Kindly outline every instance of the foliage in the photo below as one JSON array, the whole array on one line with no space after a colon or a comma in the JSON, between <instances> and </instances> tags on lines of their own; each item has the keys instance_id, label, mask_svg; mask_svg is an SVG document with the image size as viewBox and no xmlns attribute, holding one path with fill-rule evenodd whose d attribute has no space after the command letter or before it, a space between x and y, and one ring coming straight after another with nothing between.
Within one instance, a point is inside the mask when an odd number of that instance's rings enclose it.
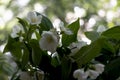
<instances>
[{"instance_id":1,"label":"foliage","mask_svg":"<svg viewBox=\"0 0 120 80\"><path fill-rule=\"evenodd\" d=\"M91 44L83 46L79 48L75 46L71 48L70 45L73 43L78 43L77 37L78 31L80 27L79 23L79 19L78 19L64 28L68 28L74 33L69 35L64 32L56 30L49 19L41 14L36 12L35 12L34 16L42 16L42 19L40 24L32 24L23 19L19 18L18 17L19 22L22 26L22 30L21 30L15 35L19 35L17 37L13 37L10 35L8 39L8 41L5 47L4 52L10 52L10 53L13 57L17 65L18 71L12 76L11 80L19 80L19 79L23 80L25 79L21 79L21 72L27 72L27 76L31 77L31 80L76 80L73 76L74 70L84 68L84 71L88 71L86 70L90 69L94 70L94 68L90 66L98 63L101 63L105 65L105 67L104 72L97 77L96 80L107 80L105 79L113 80L117 79L120 75L119 69L120 67L120 57L119 55L120 41L119 37L120 33L120 26L118 26L111 28L107 30L102 33L94 32L85 32L85 35L92 41ZM41 43L42 38L43 40L49 42L46 47L46 43ZM77 52L72 52L73 49L77 49L78 48ZM36 21L34 17L32 22ZM55 49L55 51L51 50L51 48ZM87 77L86 80L91 78ZM24 77L24 78L26 79L24 80L29 79ZM34 38L32 37L33 35L34 33Z\"/></svg>"}]
</instances>

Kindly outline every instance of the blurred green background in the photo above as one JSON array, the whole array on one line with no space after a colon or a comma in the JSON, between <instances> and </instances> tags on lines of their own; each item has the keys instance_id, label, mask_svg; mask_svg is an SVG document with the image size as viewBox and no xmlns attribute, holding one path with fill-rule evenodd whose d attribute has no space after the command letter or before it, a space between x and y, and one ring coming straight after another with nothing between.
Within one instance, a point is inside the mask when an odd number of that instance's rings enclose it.
<instances>
[{"instance_id":1,"label":"blurred green background","mask_svg":"<svg viewBox=\"0 0 120 80\"><path fill-rule=\"evenodd\" d=\"M53 23L55 27L58 27L59 22L62 21L65 23L70 23L75 20L76 20L79 16L80 20L81 29L85 31L94 30L98 29L96 28L102 26L107 27L111 27L115 25L119 25L120 23L120 9L119 4L120 6L120 1L118 0L0 0L0 45L1 45L6 42L7 38L7 35L10 34L11 29L16 23L17 25L17 21L16 17L18 17L25 18L25 17L29 11L37 11L45 15L52 20Z\"/></svg>"}]
</instances>

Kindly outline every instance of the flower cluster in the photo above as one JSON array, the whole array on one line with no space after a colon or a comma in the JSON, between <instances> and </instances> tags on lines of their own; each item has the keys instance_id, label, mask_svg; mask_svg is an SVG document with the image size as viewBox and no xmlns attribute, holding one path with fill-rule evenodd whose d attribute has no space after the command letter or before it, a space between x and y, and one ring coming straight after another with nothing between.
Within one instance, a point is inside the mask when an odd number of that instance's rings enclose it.
<instances>
[{"instance_id":1,"label":"flower cluster","mask_svg":"<svg viewBox=\"0 0 120 80\"><path fill-rule=\"evenodd\" d=\"M43 56L47 53L47 57L49 56L48 52L50 52L52 55L49 57L52 59L56 58L54 59L57 59L53 61L53 59L51 62L51 66L53 66L62 65L60 64L64 62L61 62L62 57L66 56L62 53L65 52L65 54L72 55L72 53L76 53L77 49L80 49L80 45L82 47L80 44L78 47L79 42L78 42L71 44L70 44L65 47L61 46L62 43L60 42L61 38L60 37L62 34L71 36L71 35L75 34L70 29L65 27L63 22L61 22L59 26L60 30L61 31L57 31L57 29L51 25L47 26L47 21L49 25L50 24L52 23L44 16L38 13L39 12L32 11L27 14L27 20L23 20L19 18L18 18L21 25L13 27L12 32L10 36L12 40L19 44L19 48L17 48L17 52L18 50L21 51L17 54L16 53L15 58L16 56L16 55L22 56L20 57L18 57L17 61L22 64L23 64L24 60L23 62L20 61L24 59L22 58L21 57L27 57L32 56L32 62L26 59L27 61L24 66L25 70L20 70L20 80L38 80L33 76L37 76L40 72L38 71L42 69L43 72L47 70L45 70L41 68L39 65L41 64L38 58L45 59L39 56ZM44 74L43 74L43 77L38 79L39 80L43 80ZM14 57L14 54L15 54L12 50L11 53ZM57 61L58 61L57 65L54 63L52 62ZM29 56L25 56L27 53L25 52L29 52L28 53ZM40 68L33 66L35 65L39 66ZM32 69L35 72L31 74ZM33 44L30 42L35 41ZM61 54L60 50L63 51ZM36 46L35 44L36 42L39 44L36 44ZM49 74L49 71L46 73ZM35 46L33 48L33 46L34 44ZM28 66L28 68L25 67ZM29 67L30 65L31 69ZM48 27L51 26L53 27ZM19 65L21 64L16 64ZM37 49L36 47L37 45ZM31 52L32 50L32 54ZM43 54L44 52L45 54ZM36 72L37 74L35 74ZM8 44L9 46L9 43ZM68 52L69 51L71 52ZM33 55L30 55L31 54ZM61 55L62 54L64 55Z\"/></svg>"},{"instance_id":2,"label":"flower cluster","mask_svg":"<svg viewBox=\"0 0 120 80\"><path fill-rule=\"evenodd\" d=\"M102 75L102 73L104 70L104 65L99 63L100 64L97 64L93 65L94 70L92 69L87 69L85 72L84 69L79 69L75 70L73 74L74 78L78 79L79 80L85 80L89 77L91 79L96 79L101 73Z\"/></svg>"},{"instance_id":3,"label":"flower cluster","mask_svg":"<svg viewBox=\"0 0 120 80\"><path fill-rule=\"evenodd\" d=\"M49 31L43 31L41 35L41 38L39 42L40 47L42 50L46 50L51 52L54 53L55 52L57 47L59 43L59 39L60 39L59 35L55 28L53 28ZM42 17L42 15L37 15L37 14L34 10L33 12L29 12L27 15L27 19L29 23L29 24L33 25L37 25L37 26L41 23ZM14 26L11 34L11 37L15 38L19 36L18 34L19 34L21 30L22 32L22 30L21 26L15 26L15 28ZM62 22L61 21L60 26L61 33L64 33L68 35L72 35L73 34L71 30L67 28L64 27L64 23Z\"/></svg>"},{"instance_id":4,"label":"flower cluster","mask_svg":"<svg viewBox=\"0 0 120 80\"><path fill-rule=\"evenodd\" d=\"M113 75L112 71L115 70L116 72L119 71L119 64L118 64L120 60L119 53L120 46L118 36L119 38L120 27L115 27L106 31L103 30L103 32L97 31L84 32L85 35L91 40L91 44L88 44L84 41L82 39L78 40L78 32L80 28L79 18L74 22L68 25L64 25L64 24L61 20L59 27L58 26L58 30L47 17L37 12L33 11L32 11L27 14L27 18L24 19L18 18L20 24L14 27L13 28L11 35L9 35L7 44L6 45L4 49L4 53L6 52L10 52L10 53L13 57L13 59L17 65L14 73L11 79L12 80L64 80L77 80L75 79L82 80L89 80L100 79L107 80L103 78L109 78L107 77ZM116 79L119 75L120 74L116 74L117 77L109 77ZM116 33L112 36L110 35L114 34L112 32Z\"/></svg>"}]
</instances>

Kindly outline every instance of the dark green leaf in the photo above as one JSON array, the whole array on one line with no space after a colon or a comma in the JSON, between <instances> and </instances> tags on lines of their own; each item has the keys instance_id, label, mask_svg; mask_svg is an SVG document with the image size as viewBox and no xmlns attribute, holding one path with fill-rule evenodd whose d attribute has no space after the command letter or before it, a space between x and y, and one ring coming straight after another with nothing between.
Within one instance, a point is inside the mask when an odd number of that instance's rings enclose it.
<instances>
[{"instance_id":1,"label":"dark green leaf","mask_svg":"<svg viewBox=\"0 0 120 80\"><path fill-rule=\"evenodd\" d=\"M23 52L21 64L23 70L24 69L29 60L29 53L28 49L24 43L22 46L22 52Z\"/></svg>"},{"instance_id":2,"label":"dark green leaf","mask_svg":"<svg viewBox=\"0 0 120 80\"><path fill-rule=\"evenodd\" d=\"M105 39L101 38L97 40L90 44L90 45L82 47L73 57L76 61L79 67L81 67L92 60L93 59L100 54L100 53L104 40Z\"/></svg>"},{"instance_id":3,"label":"dark green leaf","mask_svg":"<svg viewBox=\"0 0 120 80\"><path fill-rule=\"evenodd\" d=\"M18 19L20 24L22 25L25 32L26 33L27 32L28 22L27 24L26 20L22 19L17 17L17 19Z\"/></svg>"},{"instance_id":4,"label":"dark green leaf","mask_svg":"<svg viewBox=\"0 0 120 80\"><path fill-rule=\"evenodd\" d=\"M65 57L63 58L62 59L62 63L61 61L62 69L62 80L68 80L69 78L69 76L71 72L72 66L72 62L68 59Z\"/></svg>"},{"instance_id":5,"label":"dark green leaf","mask_svg":"<svg viewBox=\"0 0 120 80\"><path fill-rule=\"evenodd\" d=\"M41 35L42 31L47 31L51 29L52 27L53 29L53 25L51 21L45 16L39 13L36 14L41 15L42 15L42 19L40 25L40 30L39 28L40 32Z\"/></svg>"},{"instance_id":6,"label":"dark green leaf","mask_svg":"<svg viewBox=\"0 0 120 80\"><path fill-rule=\"evenodd\" d=\"M52 66L57 67L59 65L59 61L58 61L57 57L53 57L51 61Z\"/></svg>"},{"instance_id":7,"label":"dark green leaf","mask_svg":"<svg viewBox=\"0 0 120 80\"><path fill-rule=\"evenodd\" d=\"M30 27L27 33L26 34L26 38L28 42L31 38L32 36L32 35L35 31L37 27L34 25L30 25Z\"/></svg>"},{"instance_id":8,"label":"dark green leaf","mask_svg":"<svg viewBox=\"0 0 120 80\"><path fill-rule=\"evenodd\" d=\"M116 26L114 27L109 29L101 34L101 35L106 37L109 38L120 40L120 26Z\"/></svg>"},{"instance_id":9,"label":"dark green leaf","mask_svg":"<svg viewBox=\"0 0 120 80\"><path fill-rule=\"evenodd\" d=\"M115 52L115 48L107 39L104 41L104 45L102 47L107 50L111 52L111 53L115 53L116 51Z\"/></svg>"},{"instance_id":10,"label":"dark green leaf","mask_svg":"<svg viewBox=\"0 0 120 80\"><path fill-rule=\"evenodd\" d=\"M119 57L115 59L105 66L105 69L102 75L101 75L95 80L116 80L120 75L120 57Z\"/></svg>"},{"instance_id":11,"label":"dark green leaf","mask_svg":"<svg viewBox=\"0 0 120 80\"><path fill-rule=\"evenodd\" d=\"M77 41L77 34L80 26L79 23L79 18L78 20L69 25L68 25L67 29L68 27L71 31L72 29L73 34L71 35L63 34L62 37L62 42L63 46L67 46L71 43Z\"/></svg>"},{"instance_id":12,"label":"dark green leaf","mask_svg":"<svg viewBox=\"0 0 120 80\"><path fill-rule=\"evenodd\" d=\"M19 61L22 56L21 49L21 43L17 41L17 40L12 38L12 37L9 36L8 39L7 45L5 47L3 52L5 53L6 52L11 52L12 56L14 56L15 60Z\"/></svg>"},{"instance_id":13,"label":"dark green leaf","mask_svg":"<svg viewBox=\"0 0 120 80\"><path fill-rule=\"evenodd\" d=\"M37 65L40 63L43 52L40 48L39 46L39 42L37 40L33 39L30 41L30 45L32 49L32 59L34 64Z\"/></svg>"}]
</instances>

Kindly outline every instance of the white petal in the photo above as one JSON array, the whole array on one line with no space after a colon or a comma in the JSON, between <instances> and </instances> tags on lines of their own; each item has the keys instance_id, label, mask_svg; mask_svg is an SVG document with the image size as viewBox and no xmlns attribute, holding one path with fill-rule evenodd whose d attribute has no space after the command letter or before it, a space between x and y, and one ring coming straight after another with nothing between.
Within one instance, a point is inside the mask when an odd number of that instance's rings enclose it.
<instances>
[{"instance_id":1,"label":"white petal","mask_svg":"<svg viewBox=\"0 0 120 80\"><path fill-rule=\"evenodd\" d=\"M33 25L36 24L37 24L37 25L41 23L42 17L41 15L37 15L36 12L32 11L34 12L29 12L27 16L27 18L31 25L32 23Z\"/></svg>"},{"instance_id":2,"label":"white petal","mask_svg":"<svg viewBox=\"0 0 120 80\"><path fill-rule=\"evenodd\" d=\"M95 64L95 70L101 74L104 70L104 66L105 67L103 64Z\"/></svg>"},{"instance_id":3,"label":"white petal","mask_svg":"<svg viewBox=\"0 0 120 80\"><path fill-rule=\"evenodd\" d=\"M102 25L97 28L97 32L100 32L101 33L105 31L106 30L107 30L105 26Z\"/></svg>"},{"instance_id":4,"label":"white petal","mask_svg":"<svg viewBox=\"0 0 120 80\"><path fill-rule=\"evenodd\" d=\"M30 12L27 14L27 18L31 19L32 18L36 17L36 13L34 12Z\"/></svg>"},{"instance_id":5,"label":"white petal","mask_svg":"<svg viewBox=\"0 0 120 80\"><path fill-rule=\"evenodd\" d=\"M61 29L63 26L64 28L64 23L62 22L61 21L59 25Z\"/></svg>"},{"instance_id":6,"label":"white petal","mask_svg":"<svg viewBox=\"0 0 120 80\"><path fill-rule=\"evenodd\" d=\"M84 76L84 71L80 69L78 69L74 71L73 76L75 78L82 78L83 74Z\"/></svg>"},{"instance_id":7,"label":"white petal","mask_svg":"<svg viewBox=\"0 0 120 80\"><path fill-rule=\"evenodd\" d=\"M43 50L47 50L53 53L54 51L55 53L58 43L58 38L57 37L53 32L49 31L43 31L42 36L42 38L40 40L39 45L40 43L40 48Z\"/></svg>"},{"instance_id":8,"label":"white petal","mask_svg":"<svg viewBox=\"0 0 120 80\"><path fill-rule=\"evenodd\" d=\"M13 27L12 30L11 37L14 38L18 37L18 36L17 32L18 34L21 30L20 26L17 26L17 25Z\"/></svg>"},{"instance_id":9,"label":"white petal","mask_svg":"<svg viewBox=\"0 0 120 80\"><path fill-rule=\"evenodd\" d=\"M99 73L98 72L93 70L89 70L89 77L92 79L96 79L99 75Z\"/></svg>"},{"instance_id":10,"label":"white petal","mask_svg":"<svg viewBox=\"0 0 120 80\"><path fill-rule=\"evenodd\" d=\"M74 42L69 45L68 48L70 48L72 53L69 55L72 56L77 52L84 46L88 44L87 43L82 41L78 41L80 42L75 42L77 43Z\"/></svg>"},{"instance_id":11,"label":"white petal","mask_svg":"<svg viewBox=\"0 0 120 80\"><path fill-rule=\"evenodd\" d=\"M88 74L84 72L84 69L78 69L74 71L73 76L75 78L79 80L86 80L88 76Z\"/></svg>"},{"instance_id":12,"label":"white petal","mask_svg":"<svg viewBox=\"0 0 120 80\"><path fill-rule=\"evenodd\" d=\"M59 26L61 31L68 35L72 35L73 34L71 30L68 28L66 28L64 27L64 23L62 22L60 22Z\"/></svg>"},{"instance_id":13,"label":"white petal","mask_svg":"<svg viewBox=\"0 0 120 80\"><path fill-rule=\"evenodd\" d=\"M19 36L15 33L11 33L11 37L14 38L18 37Z\"/></svg>"},{"instance_id":14,"label":"white petal","mask_svg":"<svg viewBox=\"0 0 120 80\"><path fill-rule=\"evenodd\" d=\"M34 73L35 80L44 80L44 72L42 71L38 71Z\"/></svg>"},{"instance_id":15,"label":"white petal","mask_svg":"<svg viewBox=\"0 0 120 80\"><path fill-rule=\"evenodd\" d=\"M73 33L70 29L66 28L64 30L65 34L70 35L74 34Z\"/></svg>"}]
</instances>

